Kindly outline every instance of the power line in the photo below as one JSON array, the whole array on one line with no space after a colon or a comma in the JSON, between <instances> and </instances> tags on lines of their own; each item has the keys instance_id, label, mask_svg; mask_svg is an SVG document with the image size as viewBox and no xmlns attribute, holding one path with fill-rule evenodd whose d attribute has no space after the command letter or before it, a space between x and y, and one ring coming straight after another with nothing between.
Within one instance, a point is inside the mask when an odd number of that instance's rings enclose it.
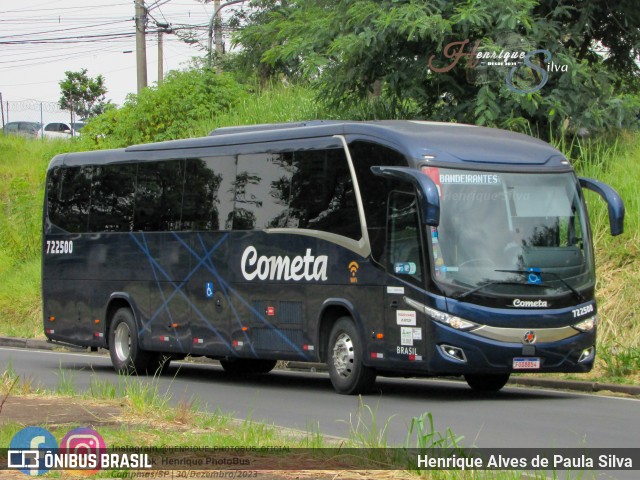
<instances>
[{"instance_id":1,"label":"power line","mask_svg":"<svg viewBox=\"0 0 640 480\"><path fill-rule=\"evenodd\" d=\"M34 32L21 34L11 35L0 35L0 39L3 38L10 38L30 36L34 36L52 33L65 32L75 30L105 26L114 25L132 21L132 19L128 19L98 24L80 26L76 27L72 27L61 29L52 30L40 32Z\"/></svg>"},{"instance_id":2,"label":"power line","mask_svg":"<svg viewBox=\"0 0 640 480\"><path fill-rule=\"evenodd\" d=\"M0 11L0 14L13 13L22 13L48 11L73 10L86 10L87 6L85 4L84 6L72 7L40 8L15 10ZM92 5L90 7L91 9L102 8L112 8L110 7L129 5L129 3L115 3L117 4L110 3L112 4ZM47 5L52 2L48 1L40 5Z\"/></svg>"},{"instance_id":3,"label":"power line","mask_svg":"<svg viewBox=\"0 0 640 480\"><path fill-rule=\"evenodd\" d=\"M54 38L15 40L17 41L0 41L0 45L13 45L36 44L74 43L86 43L92 41L102 41L117 38L128 37L135 36L135 32L122 32L120 33L90 35L84 35L72 37L60 37Z\"/></svg>"}]
</instances>

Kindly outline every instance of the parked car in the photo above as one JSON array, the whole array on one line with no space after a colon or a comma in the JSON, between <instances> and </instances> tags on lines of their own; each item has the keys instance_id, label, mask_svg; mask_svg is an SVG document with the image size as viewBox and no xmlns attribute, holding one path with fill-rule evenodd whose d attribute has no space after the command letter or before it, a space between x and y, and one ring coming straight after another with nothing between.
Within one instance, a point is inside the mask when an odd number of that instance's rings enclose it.
<instances>
[{"instance_id":1,"label":"parked car","mask_svg":"<svg viewBox=\"0 0 640 480\"><path fill-rule=\"evenodd\" d=\"M8 134L21 135L30 137L31 136L37 136L40 129L42 125L38 122L18 121L13 122L8 122L3 128L3 133Z\"/></svg>"},{"instance_id":2,"label":"parked car","mask_svg":"<svg viewBox=\"0 0 640 480\"><path fill-rule=\"evenodd\" d=\"M80 134L80 130L84 127L85 123L83 122L74 122L70 124L63 122L50 122L38 131L38 137L55 138L70 138L73 136L77 136Z\"/></svg>"}]
</instances>

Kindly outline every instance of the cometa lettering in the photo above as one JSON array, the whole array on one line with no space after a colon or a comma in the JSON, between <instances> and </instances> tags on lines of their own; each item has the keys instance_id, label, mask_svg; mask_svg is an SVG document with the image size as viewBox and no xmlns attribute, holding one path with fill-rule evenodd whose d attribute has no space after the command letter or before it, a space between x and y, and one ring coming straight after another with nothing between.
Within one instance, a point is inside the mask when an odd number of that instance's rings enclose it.
<instances>
[{"instance_id":1,"label":"cometa lettering","mask_svg":"<svg viewBox=\"0 0 640 480\"><path fill-rule=\"evenodd\" d=\"M241 268L243 276L246 280L250 281L256 278L260 280L273 280L298 281L302 280L313 281L327 281L327 274L328 256L324 255L312 256L311 249L307 249L304 256L296 256L292 259L287 256L259 256L255 247L249 246L244 250L241 260Z\"/></svg>"},{"instance_id":2,"label":"cometa lettering","mask_svg":"<svg viewBox=\"0 0 640 480\"><path fill-rule=\"evenodd\" d=\"M513 299L513 307L536 308L544 308L548 307L548 302L545 300L529 300Z\"/></svg>"}]
</instances>

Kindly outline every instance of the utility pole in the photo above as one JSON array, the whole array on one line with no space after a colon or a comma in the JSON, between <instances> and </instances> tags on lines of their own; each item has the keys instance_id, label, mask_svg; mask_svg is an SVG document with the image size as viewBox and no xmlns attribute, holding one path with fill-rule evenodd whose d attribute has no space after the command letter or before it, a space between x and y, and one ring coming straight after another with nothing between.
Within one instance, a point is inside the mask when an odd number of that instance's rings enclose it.
<instances>
[{"instance_id":1,"label":"utility pole","mask_svg":"<svg viewBox=\"0 0 640 480\"><path fill-rule=\"evenodd\" d=\"M214 32L214 40L216 52L218 57L223 54L222 29L222 26L220 10L220 0L214 0L215 19Z\"/></svg>"},{"instance_id":2,"label":"utility pole","mask_svg":"<svg viewBox=\"0 0 640 480\"><path fill-rule=\"evenodd\" d=\"M159 87L162 83L163 79L163 31L158 29L158 74L157 83Z\"/></svg>"},{"instance_id":3,"label":"utility pole","mask_svg":"<svg viewBox=\"0 0 640 480\"><path fill-rule=\"evenodd\" d=\"M162 84L163 80L163 33L173 33L172 29L170 28L170 24L156 21L156 25L158 29L158 78L157 82L158 86Z\"/></svg>"},{"instance_id":4,"label":"utility pole","mask_svg":"<svg viewBox=\"0 0 640 480\"><path fill-rule=\"evenodd\" d=\"M215 40L217 54L223 54L222 28L220 18L220 11L227 6L244 2L247 0L232 0L221 4L219 0L214 0L214 12L210 20L208 35L208 67L211 68L213 63L213 45L214 29L215 31ZM220 69L218 66L218 72Z\"/></svg>"},{"instance_id":5,"label":"utility pole","mask_svg":"<svg viewBox=\"0 0 640 480\"><path fill-rule=\"evenodd\" d=\"M137 92L140 93L143 89L147 87L147 72L146 49L146 41L145 37L146 23L146 8L144 5L144 0L134 0L135 4L136 45L137 80Z\"/></svg>"}]
</instances>

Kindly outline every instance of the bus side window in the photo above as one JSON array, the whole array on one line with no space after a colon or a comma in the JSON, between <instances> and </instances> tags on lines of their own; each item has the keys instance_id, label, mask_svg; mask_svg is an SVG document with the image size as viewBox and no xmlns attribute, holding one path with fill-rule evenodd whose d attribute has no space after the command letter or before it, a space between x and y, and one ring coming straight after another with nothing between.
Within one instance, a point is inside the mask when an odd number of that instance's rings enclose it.
<instances>
[{"instance_id":1,"label":"bus side window","mask_svg":"<svg viewBox=\"0 0 640 480\"><path fill-rule=\"evenodd\" d=\"M232 226L235 190L236 160L235 156L220 156L203 158L187 159L182 212L182 230L203 231L230 230Z\"/></svg>"},{"instance_id":2,"label":"bus side window","mask_svg":"<svg viewBox=\"0 0 640 480\"><path fill-rule=\"evenodd\" d=\"M233 230L247 230L269 228L279 228L288 226L289 212L289 202L291 175L290 156L279 153L261 153L253 154L239 155L235 185L235 205L233 217Z\"/></svg>"},{"instance_id":3,"label":"bus side window","mask_svg":"<svg viewBox=\"0 0 640 480\"><path fill-rule=\"evenodd\" d=\"M125 232L132 231L136 185L136 164L109 164L95 167L91 182L91 206L89 216L89 232Z\"/></svg>"},{"instance_id":4,"label":"bus side window","mask_svg":"<svg viewBox=\"0 0 640 480\"><path fill-rule=\"evenodd\" d=\"M389 272L419 286L424 287L424 281L422 259L419 221L416 198L414 194L404 192L394 191L389 194L387 228L387 259Z\"/></svg>"},{"instance_id":5,"label":"bus side window","mask_svg":"<svg viewBox=\"0 0 640 480\"><path fill-rule=\"evenodd\" d=\"M332 148L330 149L297 151L293 153L293 177L291 183L290 208L290 226L300 228L318 230L335 234L358 240L362 235L353 183L345 154L342 148Z\"/></svg>"},{"instance_id":6,"label":"bus side window","mask_svg":"<svg viewBox=\"0 0 640 480\"><path fill-rule=\"evenodd\" d=\"M134 231L166 231L179 230L181 216L184 173L184 160L171 160L158 162L147 162L138 164L137 181L137 191L135 200Z\"/></svg>"},{"instance_id":7,"label":"bus side window","mask_svg":"<svg viewBox=\"0 0 640 480\"><path fill-rule=\"evenodd\" d=\"M371 244L371 253L373 258L380 263L385 263L383 258L386 236L387 201L390 193L398 185L394 181L374 175L371 171L371 166L391 166L408 167L407 159L399 152L383 145L360 140L355 140L348 144L354 166L362 199L369 237Z\"/></svg>"},{"instance_id":8,"label":"bus side window","mask_svg":"<svg viewBox=\"0 0 640 480\"><path fill-rule=\"evenodd\" d=\"M48 193L49 218L53 224L68 232L79 233L87 232L90 203L92 167L68 167L58 169L59 175L51 177Z\"/></svg>"}]
</instances>

